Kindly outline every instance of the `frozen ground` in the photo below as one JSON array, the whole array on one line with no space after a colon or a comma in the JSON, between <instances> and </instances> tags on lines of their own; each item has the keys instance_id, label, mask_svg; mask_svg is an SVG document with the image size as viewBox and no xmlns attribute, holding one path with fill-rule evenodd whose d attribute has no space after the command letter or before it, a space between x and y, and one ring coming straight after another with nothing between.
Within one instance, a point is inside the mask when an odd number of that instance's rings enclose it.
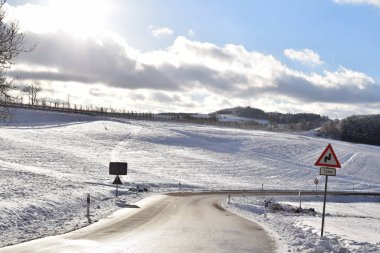
<instances>
[{"instance_id":1,"label":"frozen ground","mask_svg":"<svg viewBox=\"0 0 380 253\"><path fill-rule=\"evenodd\" d=\"M179 190L179 181L185 190L237 189L261 189L261 183L267 189L298 189L311 190L315 188L313 182L320 172L313 165L327 144L327 140L301 135L244 130L183 124L121 120L35 111L16 110L16 121L0 125L0 247L43 236L66 232L84 226L128 205L149 194ZM360 145L336 141L330 141L341 162L343 168L329 182L329 190L380 191L380 147ZM108 165L109 161L124 161L129 163L128 175L121 178L125 184L120 188L121 195L117 201L114 196L113 176L108 175ZM149 188L149 192L138 196L126 190L137 185ZM86 218L86 193L91 193L91 218ZM305 220L300 226L308 226L312 229L313 220Z\"/></svg>"}]
</instances>

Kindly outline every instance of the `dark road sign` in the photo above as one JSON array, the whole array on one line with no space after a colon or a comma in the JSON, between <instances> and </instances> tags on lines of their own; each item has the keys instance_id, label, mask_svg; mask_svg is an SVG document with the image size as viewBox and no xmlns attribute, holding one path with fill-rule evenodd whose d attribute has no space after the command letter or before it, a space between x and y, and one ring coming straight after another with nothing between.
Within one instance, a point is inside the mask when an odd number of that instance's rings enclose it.
<instances>
[{"instance_id":1,"label":"dark road sign","mask_svg":"<svg viewBox=\"0 0 380 253\"><path fill-rule=\"evenodd\" d=\"M127 170L128 164L125 162L110 162L109 165L109 174L112 175L127 175Z\"/></svg>"}]
</instances>

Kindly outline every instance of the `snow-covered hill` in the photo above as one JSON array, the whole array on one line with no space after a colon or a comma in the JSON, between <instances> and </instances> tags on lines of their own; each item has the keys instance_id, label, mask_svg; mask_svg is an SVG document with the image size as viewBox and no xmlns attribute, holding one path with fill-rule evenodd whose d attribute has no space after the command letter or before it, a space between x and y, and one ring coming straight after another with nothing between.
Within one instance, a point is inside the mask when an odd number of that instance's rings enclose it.
<instances>
[{"instance_id":1,"label":"snow-covered hill","mask_svg":"<svg viewBox=\"0 0 380 253\"><path fill-rule=\"evenodd\" d=\"M269 120L263 119L255 119L243 117L236 116L231 114L218 114L217 117L220 122L237 122L241 123L254 122L261 125L269 125Z\"/></svg>"},{"instance_id":2,"label":"snow-covered hill","mask_svg":"<svg viewBox=\"0 0 380 253\"><path fill-rule=\"evenodd\" d=\"M38 111L16 110L16 121L0 125L0 232L0 246L16 243L28 239L65 232L81 227L133 202L141 197L127 191L132 186L141 185L149 188L150 192L142 195L179 190L179 181L186 190L233 189L260 189L263 182L264 188L313 190L313 180L320 177L318 168L312 166L327 144L327 140L292 134L252 131L206 126L100 118ZM342 165L336 177L330 177L328 189L367 191L380 191L380 147L354 144L336 141L330 141ZM121 178L124 183L119 200L115 201L114 196L113 176L108 175L108 165L110 161L128 162L129 168L128 175ZM85 217L86 193L91 193L91 220Z\"/></svg>"}]
</instances>

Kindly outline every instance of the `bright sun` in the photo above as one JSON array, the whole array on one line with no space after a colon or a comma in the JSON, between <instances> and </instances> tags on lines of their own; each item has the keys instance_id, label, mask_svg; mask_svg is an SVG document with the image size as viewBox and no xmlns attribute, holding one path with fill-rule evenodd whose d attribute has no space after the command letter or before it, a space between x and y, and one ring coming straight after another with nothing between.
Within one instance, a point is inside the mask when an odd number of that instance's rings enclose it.
<instances>
[{"instance_id":1,"label":"bright sun","mask_svg":"<svg viewBox=\"0 0 380 253\"><path fill-rule=\"evenodd\" d=\"M51 6L52 12L58 16L52 17L56 19L56 26L67 31L75 34L76 35L96 35L100 33L105 29L105 25L107 13L108 8L106 0L64 0L58 1L54 0L56 1L51 1Z\"/></svg>"},{"instance_id":2,"label":"bright sun","mask_svg":"<svg viewBox=\"0 0 380 253\"><path fill-rule=\"evenodd\" d=\"M8 5L10 13L13 13L16 18L22 22L21 26L27 30L39 33L54 32L61 30L71 33L77 36L94 36L103 34L106 28L107 15L110 9L110 1L104 0L51 0L45 5L35 5L29 4L15 8Z\"/></svg>"}]
</instances>

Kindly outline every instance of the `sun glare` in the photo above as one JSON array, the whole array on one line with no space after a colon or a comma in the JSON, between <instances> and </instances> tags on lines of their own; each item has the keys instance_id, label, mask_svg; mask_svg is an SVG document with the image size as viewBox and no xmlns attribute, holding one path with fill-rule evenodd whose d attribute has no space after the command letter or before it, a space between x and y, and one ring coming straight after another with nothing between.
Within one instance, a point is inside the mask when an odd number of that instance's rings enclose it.
<instances>
[{"instance_id":1,"label":"sun glare","mask_svg":"<svg viewBox=\"0 0 380 253\"><path fill-rule=\"evenodd\" d=\"M7 4L7 7L10 14L9 18L10 20L14 19L19 20L23 29L37 33L56 32L60 30L71 33L77 36L81 36L85 37L102 35L107 28L106 27L107 16L110 10L110 1L104 0L50 0L45 5L27 4L20 6L11 6Z\"/></svg>"},{"instance_id":2,"label":"sun glare","mask_svg":"<svg viewBox=\"0 0 380 253\"><path fill-rule=\"evenodd\" d=\"M60 1L51 1L50 7L52 12L56 15L51 18L54 18L56 22L56 27L63 29L67 31L76 35L88 36L89 35L97 35L105 30L105 25L108 8L107 0L62 0Z\"/></svg>"}]
</instances>

